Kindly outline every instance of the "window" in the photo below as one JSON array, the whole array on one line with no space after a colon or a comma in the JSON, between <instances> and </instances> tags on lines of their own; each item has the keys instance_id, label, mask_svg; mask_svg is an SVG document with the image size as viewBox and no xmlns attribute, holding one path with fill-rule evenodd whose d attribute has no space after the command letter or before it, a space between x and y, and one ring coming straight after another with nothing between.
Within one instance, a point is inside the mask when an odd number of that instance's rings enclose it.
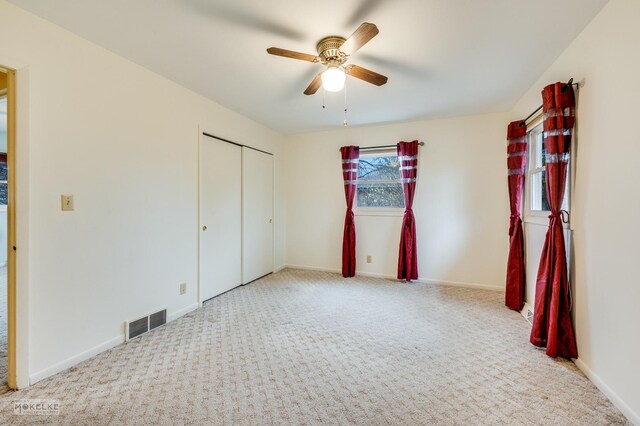
<instances>
[{"instance_id":1,"label":"window","mask_svg":"<svg viewBox=\"0 0 640 426\"><path fill-rule=\"evenodd\" d=\"M7 164L3 162L0 162L0 211L3 211L2 206L6 207L8 199L7 175Z\"/></svg>"},{"instance_id":2,"label":"window","mask_svg":"<svg viewBox=\"0 0 640 426\"><path fill-rule=\"evenodd\" d=\"M529 179L531 191L530 206L532 211L549 211L550 209L547 198L546 189L545 154L543 136L543 127L540 123L529 132L529 145L530 149L529 162Z\"/></svg>"},{"instance_id":3,"label":"window","mask_svg":"<svg viewBox=\"0 0 640 426\"><path fill-rule=\"evenodd\" d=\"M361 154L358 164L358 178L357 185L356 206L362 208L387 208L404 209L404 197L402 184L400 180L400 165L398 159L397 154L393 152L380 152L378 153L371 153Z\"/></svg>"},{"instance_id":4,"label":"window","mask_svg":"<svg viewBox=\"0 0 640 426\"><path fill-rule=\"evenodd\" d=\"M7 184L7 168L6 159L7 137L7 100L6 96L0 96L0 211L6 211L8 191Z\"/></svg>"},{"instance_id":5,"label":"window","mask_svg":"<svg viewBox=\"0 0 640 426\"><path fill-rule=\"evenodd\" d=\"M529 131L529 166L528 170L529 194L528 204L530 213L541 213L545 214L551 210L548 202L546 188L546 173L545 169L546 159L546 153L544 145L543 130L543 123L541 122ZM565 188L565 193L563 203L561 209L568 210L568 185L569 179L567 179L567 188Z\"/></svg>"}]
</instances>

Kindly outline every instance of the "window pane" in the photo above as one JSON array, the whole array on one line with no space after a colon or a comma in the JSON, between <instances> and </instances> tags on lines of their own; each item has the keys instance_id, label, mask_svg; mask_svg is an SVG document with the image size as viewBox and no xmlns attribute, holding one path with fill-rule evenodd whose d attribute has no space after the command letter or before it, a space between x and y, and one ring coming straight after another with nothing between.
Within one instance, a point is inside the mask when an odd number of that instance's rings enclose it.
<instances>
[{"instance_id":1,"label":"window pane","mask_svg":"<svg viewBox=\"0 0 640 426\"><path fill-rule=\"evenodd\" d=\"M396 180L400 178L399 169L399 163L396 155L388 155L390 156L368 157L360 157L358 165L358 181L383 180Z\"/></svg>"},{"instance_id":2,"label":"window pane","mask_svg":"<svg viewBox=\"0 0 640 426\"><path fill-rule=\"evenodd\" d=\"M546 190L546 172L544 171L532 174L531 201L531 210L540 211L549 211L550 209L548 202Z\"/></svg>"},{"instance_id":3,"label":"window pane","mask_svg":"<svg viewBox=\"0 0 640 426\"><path fill-rule=\"evenodd\" d=\"M8 195L8 188L7 183L0 183L0 205L7 205Z\"/></svg>"},{"instance_id":4,"label":"window pane","mask_svg":"<svg viewBox=\"0 0 640 426\"><path fill-rule=\"evenodd\" d=\"M546 173L547 172L543 171L539 174L541 174L541 182L542 186L541 191L541 210L546 211L550 211L550 208L547 197L546 184Z\"/></svg>"},{"instance_id":5,"label":"window pane","mask_svg":"<svg viewBox=\"0 0 640 426\"><path fill-rule=\"evenodd\" d=\"M8 180L7 175L7 164L5 163L0 163L0 181L6 181Z\"/></svg>"},{"instance_id":6,"label":"window pane","mask_svg":"<svg viewBox=\"0 0 640 426\"><path fill-rule=\"evenodd\" d=\"M538 153L537 160L537 167L544 167L546 163L546 151L545 151L543 135L544 134L540 133L537 136L536 141Z\"/></svg>"},{"instance_id":7,"label":"window pane","mask_svg":"<svg viewBox=\"0 0 640 426\"><path fill-rule=\"evenodd\" d=\"M357 185L357 207L363 207L397 208L404 208L404 198L402 184L400 183L365 183Z\"/></svg>"},{"instance_id":8,"label":"window pane","mask_svg":"<svg viewBox=\"0 0 640 426\"><path fill-rule=\"evenodd\" d=\"M540 199L541 195L541 173L533 173L531 176L531 194L530 192L531 200L531 211L541 211L541 203Z\"/></svg>"}]
</instances>

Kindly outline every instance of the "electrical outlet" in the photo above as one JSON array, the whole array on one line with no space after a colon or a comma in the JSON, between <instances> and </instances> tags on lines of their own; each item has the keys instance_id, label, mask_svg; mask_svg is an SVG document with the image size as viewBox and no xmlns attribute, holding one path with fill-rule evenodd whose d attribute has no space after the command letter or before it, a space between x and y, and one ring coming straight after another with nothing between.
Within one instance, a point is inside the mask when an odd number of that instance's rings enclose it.
<instances>
[{"instance_id":1,"label":"electrical outlet","mask_svg":"<svg viewBox=\"0 0 640 426\"><path fill-rule=\"evenodd\" d=\"M70 195L64 194L62 195L61 196L61 210L64 211L73 211L74 209L74 204L73 195Z\"/></svg>"},{"instance_id":2,"label":"electrical outlet","mask_svg":"<svg viewBox=\"0 0 640 426\"><path fill-rule=\"evenodd\" d=\"M369 254L366 258L366 262L368 263L372 263L372 256L370 255Z\"/></svg>"},{"instance_id":3,"label":"electrical outlet","mask_svg":"<svg viewBox=\"0 0 640 426\"><path fill-rule=\"evenodd\" d=\"M187 283L180 283L180 288L179 286L180 291L180 295L182 295L186 294L187 287Z\"/></svg>"}]
</instances>

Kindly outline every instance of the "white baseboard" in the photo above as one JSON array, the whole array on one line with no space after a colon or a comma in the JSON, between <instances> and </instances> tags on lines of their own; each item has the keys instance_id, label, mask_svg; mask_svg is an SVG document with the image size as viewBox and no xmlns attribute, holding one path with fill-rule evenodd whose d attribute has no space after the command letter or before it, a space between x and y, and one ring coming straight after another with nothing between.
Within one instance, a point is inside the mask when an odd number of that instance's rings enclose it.
<instances>
[{"instance_id":1,"label":"white baseboard","mask_svg":"<svg viewBox=\"0 0 640 426\"><path fill-rule=\"evenodd\" d=\"M505 290L503 286L490 285L486 284L475 283L443 280L425 278L419 278L418 281L419 282L438 285L460 287L493 291L500 292L504 292Z\"/></svg>"},{"instance_id":2,"label":"white baseboard","mask_svg":"<svg viewBox=\"0 0 640 426\"><path fill-rule=\"evenodd\" d=\"M504 286L498 286L475 283L462 282L425 278L419 278L416 282L438 285L461 287L487 290L494 291L504 292ZM293 265L287 264L285 268L326 272L337 273L341 273L341 269L336 269L319 267L302 265ZM381 278L397 280L396 275L380 273L365 272L361 271L356 271L356 275L367 277Z\"/></svg>"},{"instance_id":3,"label":"white baseboard","mask_svg":"<svg viewBox=\"0 0 640 426\"><path fill-rule=\"evenodd\" d=\"M343 270L339 269L329 268L312 266L300 265L286 265L286 268L304 270L316 271L323 272L336 273L341 274ZM356 275L367 277L390 279L396 280L396 276L389 274L360 271L356 270Z\"/></svg>"},{"instance_id":4,"label":"white baseboard","mask_svg":"<svg viewBox=\"0 0 640 426\"><path fill-rule=\"evenodd\" d=\"M125 335L119 335L81 353L68 358L29 376L29 383L32 385L46 378L68 369L107 350L117 346L125 341ZM194 303L180 310L168 315L167 323L173 321L178 318L189 313L198 308L198 304Z\"/></svg>"},{"instance_id":5,"label":"white baseboard","mask_svg":"<svg viewBox=\"0 0 640 426\"><path fill-rule=\"evenodd\" d=\"M124 342L124 335L119 335L107 341L81 353L55 364L29 376L30 386L46 378L68 369L79 363L84 361L100 353L110 349Z\"/></svg>"},{"instance_id":6,"label":"white baseboard","mask_svg":"<svg viewBox=\"0 0 640 426\"><path fill-rule=\"evenodd\" d=\"M635 412L597 375L579 358L574 360L575 365L584 373L586 377L590 379L601 392L626 416L629 421L635 425L640 425L640 414Z\"/></svg>"},{"instance_id":7,"label":"white baseboard","mask_svg":"<svg viewBox=\"0 0 640 426\"><path fill-rule=\"evenodd\" d=\"M313 266L297 265L287 264L286 263L285 268L292 269L306 270L315 271L326 272L337 273L341 273L341 269L336 269L326 268Z\"/></svg>"},{"instance_id":8,"label":"white baseboard","mask_svg":"<svg viewBox=\"0 0 640 426\"><path fill-rule=\"evenodd\" d=\"M393 280L397 280L396 276L391 274L378 273L374 272L356 271L356 275L362 276L364 277L381 278Z\"/></svg>"},{"instance_id":9,"label":"white baseboard","mask_svg":"<svg viewBox=\"0 0 640 426\"><path fill-rule=\"evenodd\" d=\"M282 265L278 267L277 266L274 270L274 273L280 272L281 271L286 268L287 268L287 265Z\"/></svg>"},{"instance_id":10,"label":"white baseboard","mask_svg":"<svg viewBox=\"0 0 640 426\"><path fill-rule=\"evenodd\" d=\"M198 303L194 303L186 307L173 313L168 315L167 322L170 322L195 310L198 309L199 305Z\"/></svg>"}]
</instances>

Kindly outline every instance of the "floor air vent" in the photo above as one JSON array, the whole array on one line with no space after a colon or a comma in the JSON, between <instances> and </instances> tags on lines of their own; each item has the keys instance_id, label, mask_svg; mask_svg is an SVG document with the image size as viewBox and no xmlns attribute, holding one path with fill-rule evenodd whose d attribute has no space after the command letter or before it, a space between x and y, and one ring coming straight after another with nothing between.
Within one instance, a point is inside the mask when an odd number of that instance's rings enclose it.
<instances>
[{"instance_id":1,"label":"floor air vent","mask_svg":"<svg viewBox=\"0 0 640 426\"><path fill-rule=\"evenodd\" d=\"M162 325L166 324L166 309L163 310L150 315L149 318L149 329L152 330Z\"/></svg>"},{"instance_id":2,"label":"floor air vent","mask_svg":"<svg viewBox=\"0 0 640 426\"><path fill-rule=\"evenodd\" d=\"M134 338L140 335L145 333L149 330L148 325L148 317L144 317L134 321L127 323L127 340Z\"/></svg>"},{"instance_id":3,"label":"floor air vent","mask_svg":"<svg viewBox=\"0 0 640 426\"><path fill-rule=\"evenodd\" d=\"M166 309L161 310L133 321L125 322L125 332L126 340L130 340L158 327L166 324Z\"/></svg>"},{"instance_id":4,"label":"floor air vent","mask_svg":"<svg viewBox=\"0 0 640 426\"><path fill-rule=\"evenodd\" d=\"M529 309L527 309L526 316L527 321L532 325L533 321L533 312Z\"/></svg>"}]
</instances>

